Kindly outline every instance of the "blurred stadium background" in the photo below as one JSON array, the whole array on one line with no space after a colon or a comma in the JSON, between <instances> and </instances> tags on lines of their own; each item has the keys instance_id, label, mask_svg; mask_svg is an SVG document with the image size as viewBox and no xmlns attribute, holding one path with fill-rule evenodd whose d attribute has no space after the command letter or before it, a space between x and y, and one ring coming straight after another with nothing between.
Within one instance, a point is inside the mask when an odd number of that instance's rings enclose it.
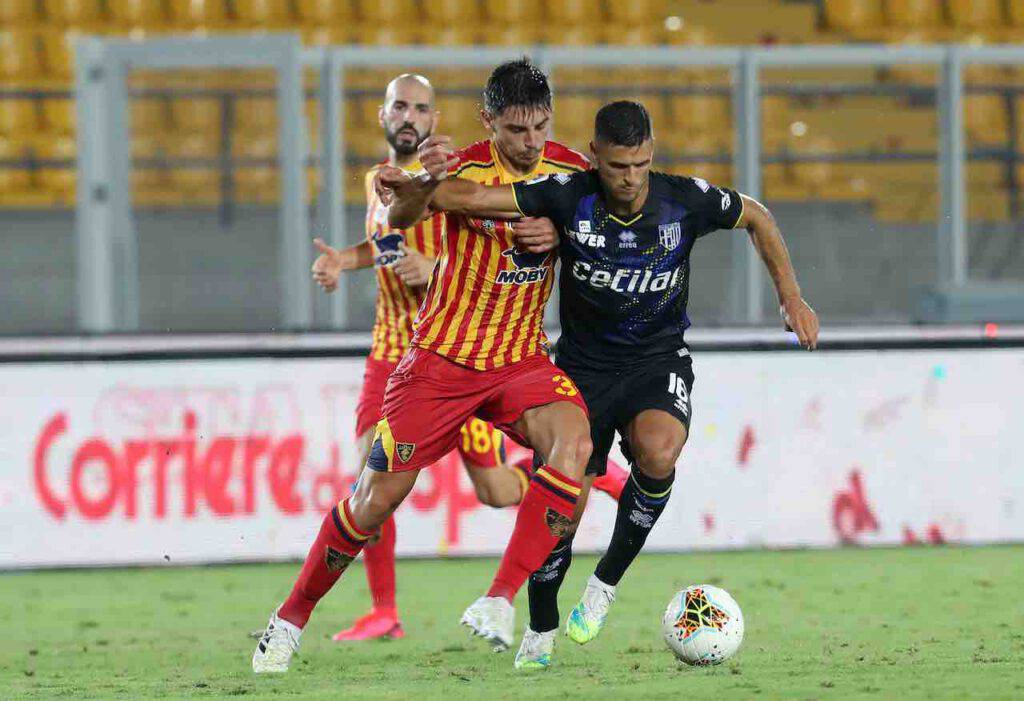
<instances>
[{"instance_id":1,"label":"blurred stadium background","mask_svg":"<svg viewBox=\"0 0 1024 701\"><path fill-rule=\"evenodd\" d=\"M0 217L5 255L0 260L0 298L17 301L0 318L0 334L93 331L252 331L342 328L365 331L372 323L372 279L366 274L350 276L343 301L331 303L295 277L309 259L305 233L283 243L279 216L296 217L287 205L279 163L279 109L273 68L148 69L125 60L130 141L131 240L128 252L109 251L110 283L89 289L82 276L106 276L102 251L88 260L75 238L76 193L83 176L77 159L91 135L74 102L90 83L116 82L116 76L99 75L105 48L88 55L76 75L75 48L85 35L144 43L169 35L254 37L294 31L303 41L304 203L310 232L330 229L321 130L323 65L326 46L434 47L418 65L413 51L391 65L341 55L340 176L337 235L356 242L362 235L362 171L384 155L376 114L384 83L399 70L420 69L438 86L443 129L462 144L485 137L477 115L480 89L497 56L525 51L551 70L556 92L555 138L585 149L593 113L604 100L628 96L644 101L658 129L658 166L759 193L784 223L802 280L827 324L932 321L1007 321L1024 314L1021 186L1024 176L1024 56L962 62L962 110L956 143L943 125L942 98L947 55L932 47L952 42L971 52L992 43L1013 44L1024 34L1024 2L1017 0L576 0L552 3L518 0L5 0L0 6ZM821 65L760 65L757 130L737 130L739 70L727 64L665 66L665 47L708 51L718 46L854 46L867 43L905 51L902 58L849 59ZM703 245L692 305L698 327L776 323L770 294L746 294L738 277L747 253L724 238ZM558 64L554 47L587 47L623 58L616 66ZM962 185L941 188L944 151L951 144L962 156ZM101 188L84 198L101 209L120 197ZM445 61L445 47L467 47L480 58ZM969 282L966 302L949 301L949 286ZM100 141L99 166L117 159ZM757 139L756 150L740 147L744 132ZM113 309L97 317L96 303Z\"/></svg>"}]
</instances>

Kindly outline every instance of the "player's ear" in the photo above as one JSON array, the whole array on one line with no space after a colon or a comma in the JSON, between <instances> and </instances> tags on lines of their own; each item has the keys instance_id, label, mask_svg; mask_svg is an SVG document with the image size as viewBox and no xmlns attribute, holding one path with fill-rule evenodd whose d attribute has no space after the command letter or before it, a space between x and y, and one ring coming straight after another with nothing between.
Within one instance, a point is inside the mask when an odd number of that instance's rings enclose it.
<instances>
[{"instance_id":1,"label":"player's ear","mask_svg":"<svg viewBox=\"0 0 1024 701\"><path fill-rule=\"evenodd\" d=\"M378 108L378 122L380 127L385 127L385 120L384 116L385 112L383 103Z\"/></svg>"},{"instance_id":2,"label":"player's ear","mask_svg":"<svg viewBox=\"0 0 1024 701\"><path fill-rule=\"evenodd\" d=\"M589 143L589 148L591 156L591 162L596 165L598 158L595 143L592 139Z\"/></svg>"},{"instance_id":3,"label":"player's ear","mask_svg":"<svg viewBox=\"0 0 1024 701\"><path fill-rule=\"evenodd\" d=\"M493 124L492 115L485 109L480 109L479 115L481 122L487 130L493 130Z\"/></svg>"}]
</instances>

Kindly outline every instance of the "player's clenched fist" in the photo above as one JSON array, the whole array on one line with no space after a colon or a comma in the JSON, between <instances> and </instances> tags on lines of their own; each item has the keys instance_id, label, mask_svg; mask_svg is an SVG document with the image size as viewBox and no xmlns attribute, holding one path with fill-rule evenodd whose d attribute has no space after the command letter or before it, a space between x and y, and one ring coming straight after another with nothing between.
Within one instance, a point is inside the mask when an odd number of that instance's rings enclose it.
<instances>
[{"instance_id":1,"label":"player's clenched fist","mask_svg":"<svg viewBox=\"0 0 1024 701\"><path fill-rule=\"evenodd\" d=\"M380 167L374 177L373 186L382 204L386 205L390 203L395 192L412 183L413 178L405 171L400 168L388 165L385 165Z\"/></svg>"},{"instance_id":2,"label":"player's clenched fist","mask_svg":"<svg viewBox=\"0 0 1024 701\"><path fill-rule=\"evenodd\" d=\"M428 283L434 264L434 260L413 249L408 247L404 244L398 244L404 255L394 264L394 269L404 284L413 287L422 287Z\"/></svg>"},{"instance_id":3,"label":"player's clenched fist","mask_svg":"<svg viewBox=\"0 0 1024 701\"><path fill-rule=\"evenodd\" d=\"M432 180L438 181L445 179L450 168L458 163L459 159L454 154L450 137L441 135L433 135L424 140L419 147L418 152L420 163Z\"/></svg>"},{"instance_id":4,"label":"player's clenched fist","mask_svg":"<svg viewBox=\"0 0 1024 701\"><path fill-rule=\"evenodd\" d=\"M559 243L559 235L552 221L545 217L525 217L513 223L512 228L513 238L519 251L534 253L542 253L550 251L557 247Z\"/></svg>"}]
</instances>

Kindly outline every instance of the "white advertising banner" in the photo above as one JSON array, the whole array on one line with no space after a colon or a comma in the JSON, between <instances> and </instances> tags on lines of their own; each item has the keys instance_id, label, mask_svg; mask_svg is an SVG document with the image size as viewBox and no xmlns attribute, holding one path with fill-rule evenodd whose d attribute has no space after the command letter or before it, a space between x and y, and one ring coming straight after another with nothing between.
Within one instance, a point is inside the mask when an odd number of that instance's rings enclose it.
<instances>
[{"instance_id":1,"label":"white advertising banner","mask_svg":"<svg viewBox=\"0 0 1024 701\"><path fill-rule=\"evenodd\" d=\"M302 558L325 512L350 488L358 469L351 428L362 375L362 359L242 359L0 364L0 568ZM694 425L679 465L673 500L647 542L650 549L1006 541L1024 539L1024 464L1011 432L1024 415L1024 349L822 352L703 352L695 355ZM398 513L398 555L493 554L501 552L514 523L514 510L481 507L456 457L423 471L415 492ZM616 506L605 495L594 495L577 539L578 550L602 550L610 533Z\"/></svg>"}]
</instances>

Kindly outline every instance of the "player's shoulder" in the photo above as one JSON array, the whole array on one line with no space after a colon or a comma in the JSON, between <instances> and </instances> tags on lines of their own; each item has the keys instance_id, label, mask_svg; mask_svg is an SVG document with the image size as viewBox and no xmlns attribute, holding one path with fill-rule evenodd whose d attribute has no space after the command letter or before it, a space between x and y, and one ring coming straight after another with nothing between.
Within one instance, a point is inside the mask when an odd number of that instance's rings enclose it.
<instances>
[{"instance_id":1,"label":"player's shoulder","mask_svg":"<svg viewBox=\"0 0 1024 701\"><path fill-rule=\"evenodd\" d=\"M651 171L651 178L653 186L663 194L672 197L688 199L697 198L711 194L717 194L721 188L715 184L711 183L704 179L694 176L677 175L656 171Z\"/></svg>"},{"instance_id":2,"label":"player's shoulder","mask_svg":"<svg viewBox=\"0 0 1024 701\"><path fill-rule=\"evenodd\" d=\"M554 141L547 141L545 145L542 160L545 164L565 169L570 172L578 172L588 170L590 166L589 160L581 153L564 145Z\"/></svg>"},{"instance_id":3,"label":"player's shoulder","mask_svg":"<svg viewBox=\"0 0 1024 701\"><path fill-rule=\"evenodd\" d=\"M490 142L489 140L482 140L469 145L455 152L455 155L459 160L454 172L455 175L472 168L486 168L494 166L494 160Z\"/></svg>"}]
</instances>

